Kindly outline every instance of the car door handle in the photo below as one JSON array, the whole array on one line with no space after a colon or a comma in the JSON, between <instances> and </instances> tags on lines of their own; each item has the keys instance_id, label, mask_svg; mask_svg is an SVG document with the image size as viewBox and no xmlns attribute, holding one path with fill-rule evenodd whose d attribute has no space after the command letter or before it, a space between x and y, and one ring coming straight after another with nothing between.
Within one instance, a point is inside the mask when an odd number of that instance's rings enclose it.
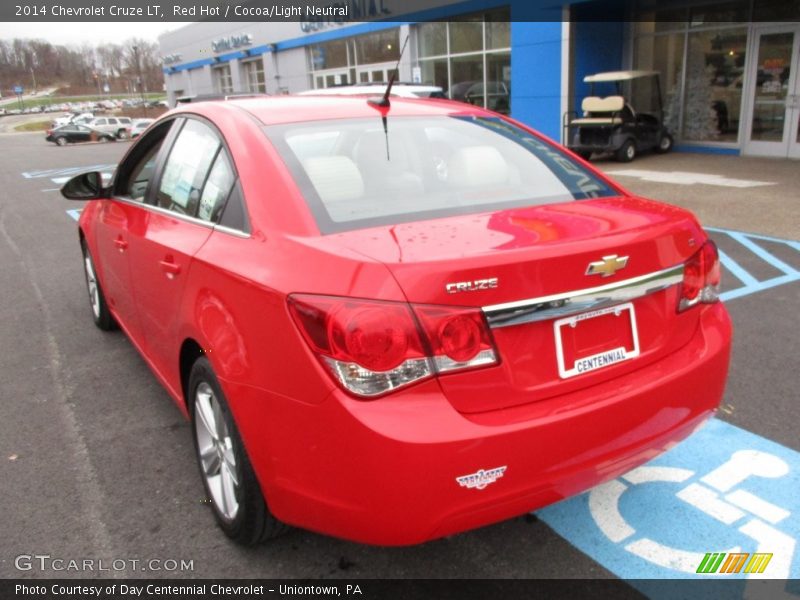
<instances>
[{"instance_id":1,"label":"car door handle","mask_svg":"<svg viewBox=\"0 0 800 600\"><path fill-rule=\"evenodd\" d=\"M180 273L182 267L169 259L164 259L159 262L160 266L165 273L168 278L172 279Z\"/></svg>"},{"instance_id":2,"label":"car door handle","mask_svg":"<svg viewBox=\"0 0 800 600\"><path fill-rule=\"evenodd\" d=\"M128 242L123 239L122 237L117 237L114 241L115 246L119 249L120 252L124 252L128 247Z\"/></svg>"}]
</instances>

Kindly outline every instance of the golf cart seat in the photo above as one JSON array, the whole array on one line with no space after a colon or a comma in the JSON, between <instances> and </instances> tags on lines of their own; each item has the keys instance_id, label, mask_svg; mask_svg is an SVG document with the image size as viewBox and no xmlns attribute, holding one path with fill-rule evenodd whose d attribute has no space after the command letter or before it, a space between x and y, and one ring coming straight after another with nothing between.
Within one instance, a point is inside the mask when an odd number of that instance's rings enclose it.
<instances>
[{"instance_id":1,"label":"golf cart seat","mask_svg":"<svg viewBox=\"0 0 800 600\"><path fill-rule=\"evenodd\" d=\"M616 125L620 125L628 118L633 117L632 110L626 106L625 99L621 96L610 96L603 98L595 96L588 96L583 99L581 106L583 112L585 116L571 121L571 125L595 125L599 126Z\"/></svg>"}]
</instances>

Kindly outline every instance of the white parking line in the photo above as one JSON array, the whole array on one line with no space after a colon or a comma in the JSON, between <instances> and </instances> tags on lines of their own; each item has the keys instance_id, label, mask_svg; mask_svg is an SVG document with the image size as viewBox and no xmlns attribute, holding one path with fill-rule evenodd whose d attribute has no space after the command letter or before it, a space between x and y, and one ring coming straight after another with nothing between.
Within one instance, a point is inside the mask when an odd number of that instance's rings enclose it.
<instances>
[{"instance_id":1,"label":"white parking line","mask_svg":"<svg viewBox=\"0 0 800 600\"><path fill-rule=\"evenodd\" d=\"M689 185L702 184L716 186L739 188L746 188L771 185L775 186L776 182L772 182L731 178L714 174L677 171L654 171L638 169L621 169L607 172L608 175L633 177L648 181L681 185Z\"/></svg>"}]
</instances>

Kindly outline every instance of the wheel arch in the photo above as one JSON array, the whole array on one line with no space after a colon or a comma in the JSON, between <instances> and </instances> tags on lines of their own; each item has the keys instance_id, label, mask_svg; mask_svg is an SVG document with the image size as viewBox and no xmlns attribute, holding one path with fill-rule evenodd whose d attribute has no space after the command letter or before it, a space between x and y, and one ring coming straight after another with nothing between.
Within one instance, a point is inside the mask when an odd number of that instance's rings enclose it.
<instances>
[{"instance_id":1,"label":"wheel arch","mask_svg":"<svg viewBox=\"0 0 800 600\"><path fill-rule=\"evenodd\" d=\"M192 368L197 359L207 354L202 347L195 339L188 337L182 342L179 354L179 373L182 397L186 410L189 411L188 383Z\"/></svg>"}]
</instances>

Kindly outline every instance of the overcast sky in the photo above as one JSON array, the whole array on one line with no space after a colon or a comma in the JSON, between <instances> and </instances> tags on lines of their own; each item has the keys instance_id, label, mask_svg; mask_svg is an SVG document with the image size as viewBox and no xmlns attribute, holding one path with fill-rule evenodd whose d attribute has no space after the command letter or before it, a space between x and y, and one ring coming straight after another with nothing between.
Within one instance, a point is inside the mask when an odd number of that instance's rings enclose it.
<instances>
[{"instance_id":1,"label":"overcast sky","mask_svg":"<svg viewBox=\"0 0 800 600\"><path fill-rule=\"evenodd\" d=\"M88 41L92 46L101 43L114 42L118 43L130 38L136 37L156 41L157 36L166 31L179 28L189 22L141 22L137 23L109 22L96 22L92 23L78 22L46 22L38 23L0 22L0 39L8 41L14 38L32 38L45 40L57 45L80 45ZM91 31L91 35L86 34Z\"/></svg>"}]
</instances>

